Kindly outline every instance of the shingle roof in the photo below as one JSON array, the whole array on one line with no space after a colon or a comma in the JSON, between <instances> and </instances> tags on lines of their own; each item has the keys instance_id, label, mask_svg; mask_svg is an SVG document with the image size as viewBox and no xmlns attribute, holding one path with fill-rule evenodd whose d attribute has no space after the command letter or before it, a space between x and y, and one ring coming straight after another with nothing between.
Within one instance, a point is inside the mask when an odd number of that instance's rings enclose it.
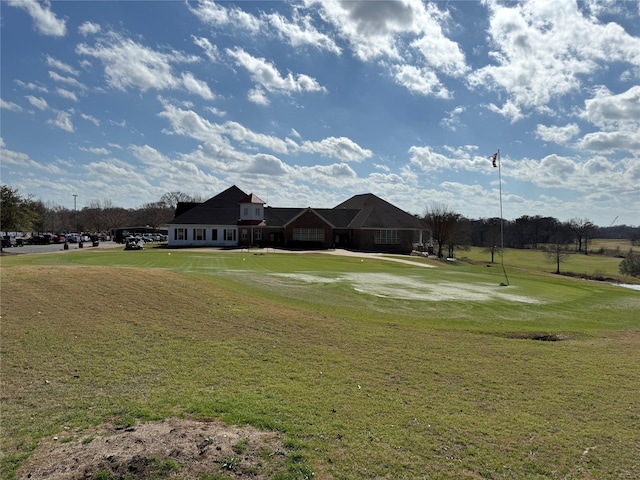
<instances>
[{"instance_id":1,"label":"shingle roof","mask_svg":"<svg viewBox=\"0 0 640 480\"><path fill-rule=\"evenodd\" d=\"M267 203L254 194L252 193L244 197L239 203L244 204L250 203L253 204L263 204Z\"/></svg>"},{"instance_id":2,"label":"shingle roof","mask_svg":"<svg viewBox=\"0 0 640 480\"><path fill-rule=\"evenodd\" d=\"M354 196L331 209L321 208L311 210L334 228L381 228L404 229L423 229L424 225L421 220L378 197L372 194L364 194ZM248 195L235 186L233 186L203 203L199 204L175 217L169 224L195 224L236 225L239 220L239 203L265 203L253 194ZM267 227L283 227L309 208L283 208L265 207L264 212L264 219Z\"/></svg>"},{"instance_id":3,"label":"shingle roof","mask_svg":"<svg viewBox=\"0 0 640 480\"><path fill-rule=\"evenodd\" d=\"M416 217L406 212L373 194L368 193L354 196L333 208L337 210L343 209L348 210L357 210L358 214L353 219L348 226L350 228L386 228L409 229L424 229L423 222Z\"/></svg>"},{"instance_id":4,"label":"shingle roof","mask_svg":"<svg viewBox=\"0 0 640 480\"><path fill-rule=\"evenodd\" d=\"M167 224L203 224L226 225L234 225L238 222L239 216L239 203L242 199L247 197L247 194L234 185L224 191L204 202L188 210L177 216Z\"/></svg>"}]
</instances>

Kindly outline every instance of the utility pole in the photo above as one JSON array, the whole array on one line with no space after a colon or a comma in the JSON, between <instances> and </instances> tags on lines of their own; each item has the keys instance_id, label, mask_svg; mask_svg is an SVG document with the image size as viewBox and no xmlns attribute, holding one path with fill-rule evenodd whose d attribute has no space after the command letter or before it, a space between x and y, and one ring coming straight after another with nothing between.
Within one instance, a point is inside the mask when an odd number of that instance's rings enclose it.
<instances>
[{"instance_id":1,"label":"utility pole","mask_svg":"<svg viewBox=\"0 0 640 480\"><path fill-rule=\"evenodd\" d=\"M77 204L76 202L77 198L77 194L73 194L74 202L74 233L78 233L77 230L78 230L77 219Z\"/></svg>"}]
</instances>

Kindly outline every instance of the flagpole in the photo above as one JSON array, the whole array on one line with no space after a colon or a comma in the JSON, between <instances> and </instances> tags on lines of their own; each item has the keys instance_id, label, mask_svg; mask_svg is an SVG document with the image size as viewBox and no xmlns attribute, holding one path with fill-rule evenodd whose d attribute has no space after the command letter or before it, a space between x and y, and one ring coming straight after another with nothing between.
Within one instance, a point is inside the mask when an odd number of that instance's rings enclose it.
<instances>
[{"instance_id":1,"label":"flagpole","mask_svg":"<svg viewBox=\"0 0 640 480\"><path fill-rule=\"evenodd\" d=\"M497 153L497 159L499 174L499 185L500 207L500 223L501 245L501 249L500 253L501 259L501 265L506 281L506 285L509 285L509 281L504 265L504 240L503 217L503 212L502 191L501 168L501 164L500 151L498 148Z\"/></svg>"}]
</instances>

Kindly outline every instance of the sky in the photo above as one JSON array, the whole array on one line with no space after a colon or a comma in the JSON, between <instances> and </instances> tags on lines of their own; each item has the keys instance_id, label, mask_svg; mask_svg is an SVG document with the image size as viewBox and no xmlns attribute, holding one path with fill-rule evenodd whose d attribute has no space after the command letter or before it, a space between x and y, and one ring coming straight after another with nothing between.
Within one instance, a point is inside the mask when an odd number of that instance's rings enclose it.
<instances>
[{"instance_id":1,"label":"sky","mask_svg":"<svg viewBox=\"0 0 640 480\"><path fill-rule=\"evenodd\" d=\"M79 209L100 201L131 209L159 200L165 193L179 191L205 200L233 185L275 207L332 207L357 194L372 193L413 214L424 215L427 209L444 206L471 219L502 217L512 220L524 215L552 216L562 221L584 218L600 226L640 224L640 2L604 0L459 1L425 2L417 0L379 1L306 0L292 1L64 1L0 0L0 182L53 206ZM499 152L498 168L492 167L492 155Z\"/></svg>"}]
</instances>

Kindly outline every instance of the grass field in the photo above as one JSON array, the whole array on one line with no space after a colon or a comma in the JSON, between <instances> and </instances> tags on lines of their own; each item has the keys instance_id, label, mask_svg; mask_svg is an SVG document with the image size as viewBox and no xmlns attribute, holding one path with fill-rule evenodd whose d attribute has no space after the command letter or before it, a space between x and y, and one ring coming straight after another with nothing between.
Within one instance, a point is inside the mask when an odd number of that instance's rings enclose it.
<instances>
[{"instance_id":1,"label":"grass field","mask_svg":"<svg viewBox=\"0 0 640 480\"><path fill-rule=\"evenodd\" d=\"M640 478L640 292L603 283L551 275L552 266L524 251L505 255L510 286L499 286L505 280L500 265L487 266L487 255L477 250L463 253L471 262L444 263L418 258L413 265L364 256L153 249L130 252L98 249L79 252L1 257L2 357L2 477L10 480L42 441L54 436L81 438L83 430L108 422L132 423L170 417L219 418L230 424L246 424L283 433L299 450L305 468L289 471L289 478L326 478L345 479L378 478L607 479ZM608 258L577 256L562 266L568 270L612 271Z\"/></svg>"}]
</instances>

